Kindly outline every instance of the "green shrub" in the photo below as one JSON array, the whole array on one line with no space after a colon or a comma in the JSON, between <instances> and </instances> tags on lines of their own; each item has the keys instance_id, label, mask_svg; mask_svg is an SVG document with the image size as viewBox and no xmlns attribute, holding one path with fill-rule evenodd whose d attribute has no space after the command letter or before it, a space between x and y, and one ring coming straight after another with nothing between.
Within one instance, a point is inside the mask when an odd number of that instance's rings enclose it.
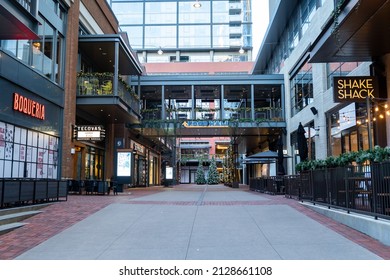
<instances>
[{"instance_id":1,"label":"green shrub","mask_svg":"<svg viewBox=\"0 0 390 280\"><path fill-rule=\"evenodd\" d=\"M390 147L385 147L375 146L374 149L354 152L349 152L342 154L338 156L330 156L323 160L313 160L305 161L298 163L295 167L296 171L299 172L318 169L323 168L332 168L350 165L354 162L358 164L362 164L368 162L381 162L386 161L390 159Z\"/></svg>"}]
</instances>

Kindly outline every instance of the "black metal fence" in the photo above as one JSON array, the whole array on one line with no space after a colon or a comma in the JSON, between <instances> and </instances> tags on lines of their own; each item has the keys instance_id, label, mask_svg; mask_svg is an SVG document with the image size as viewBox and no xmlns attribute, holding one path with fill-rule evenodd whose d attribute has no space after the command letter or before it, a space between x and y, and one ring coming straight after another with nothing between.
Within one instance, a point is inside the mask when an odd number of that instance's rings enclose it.
<instances>
[{"instance_id":1,"label":"black metal fence","mask_svg":"<svg viewBox=\"0 0 390 280\"><path fill-rule=\"evenodd\" d=\"M336 208L342 208L348 211L359 212L382 218L390 219L390 162L384 162L367 165L356 165L344 167L328 168L303 172L299 175L275 176L256 178L251 179L250 186L251 190L274 194L285 194L286 197L306 200Z\"/></svg>"},{"instance_id":2,"label":"black metal fence","mask_svg":"<svg viewBox=\"0 0 390 280\"><path fill-rule=\"evenodd\" d=\"M52 201L58 201L61 199L67 200L68 191L67 180L26 180L4 179L0 179L0 208L12 207L30 204L34 204L47 202Z\"/></svg>"},{"instance_id":3,"label":"black metal fence","mask_svg":"<svg viewBox=\"0 0 390 280\"><path fill-rule=\"evenodd\" d=\"M71 194L99 194L103 195L105 194L109 194L111 190L115 193L118 192L122 192L122 191L116 181L92 180L68 180L68 192Z\"/></svg>"}]
</instances>

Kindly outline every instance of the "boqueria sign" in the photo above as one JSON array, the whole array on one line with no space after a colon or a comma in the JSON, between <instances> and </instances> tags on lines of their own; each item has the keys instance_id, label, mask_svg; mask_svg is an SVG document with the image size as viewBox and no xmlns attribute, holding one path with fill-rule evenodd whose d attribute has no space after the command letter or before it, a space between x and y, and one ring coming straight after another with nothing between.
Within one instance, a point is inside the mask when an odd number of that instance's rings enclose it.
<instances>
[{"instance_id":1,"label":"boqueria sign","mask_svg":"<svg viewBox=\"0 0 390 280\"><path fill-rule=\"evenodd\" d=\"M334 77L334 102L364 102L368 99L378 98L379 92L376 78L371 76L361 76L357 77Z\"/></svg>"},{"instance_id":2,"label":"boqueria sign","mask_svg":"<svg viewBox=\"0 0 390 280\"><path fill-rule=\"evenodd\" d=\"M45 119L45 105L23 96L15 92L14 94L13 103L13 109L20 112L30 116L38 119L43 120Z\"/></svg>"}]
</instances>

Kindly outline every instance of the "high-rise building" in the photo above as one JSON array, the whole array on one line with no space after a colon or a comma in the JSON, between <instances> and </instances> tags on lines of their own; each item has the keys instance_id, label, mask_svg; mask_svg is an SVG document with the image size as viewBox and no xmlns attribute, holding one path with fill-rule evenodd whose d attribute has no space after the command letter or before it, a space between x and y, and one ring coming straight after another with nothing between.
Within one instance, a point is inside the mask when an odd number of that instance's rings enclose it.
<instances>
[{"instance_id":1,"label":"high-rise building","mask_svg":"<svg viewBox=\"0 0 390 280\"><path fill-rule=\"evenodd\" d=\"M309 159L324 159L330 156L338 156L345 153L371 149L375 146L388 146L390 142L389 119L385 119L385 103L389 101L388 84L389 75L384 71L389 65L389 42L380 36L386 28L385 10L389 8L386 1L373 2L368 0L362 5L361 1L346 0L342 1L326 0L269 0L270 14L270 23L252 73L257 74L283 74L285 78L285 96L287 143L289 154L293 155L292 163L289 167L288 173L295 173L294 166L301 161L298 151L298 128L300 123L306 127L309 147ZM378 95L370 100L367 96L359 96L362 98L338 100L335 94L338 88L334 83L334 77L350 79L357 76L369 78L373 76L379 81L377 89ZM369 106L376 108L371 110Z\"/></svg>"},{"instance_id":2,"label":"high-rise building","mask_svg":"<svg viewBox=\"0 0 390 280\"><path fill-rule=\"evenodd\" d=\"M130 43L133 49L137 51L140 61L144 63L149 62L214 62L237 61L252 61L252 33L251 0L126 0L107 0L119 21L121 30L128 33Z\"/></svg>"}]
</instances>

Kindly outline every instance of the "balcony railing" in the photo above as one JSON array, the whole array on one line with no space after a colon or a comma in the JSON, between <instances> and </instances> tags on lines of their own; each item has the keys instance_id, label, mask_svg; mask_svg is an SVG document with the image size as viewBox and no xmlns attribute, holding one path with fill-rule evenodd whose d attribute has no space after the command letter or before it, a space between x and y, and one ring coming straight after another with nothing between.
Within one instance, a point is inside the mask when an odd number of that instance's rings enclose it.
<instances>
[{"instance_id":1,"label":"balcony railing","mask_svg":"<svg viewBox=\"0 0 390 280\"><path fill-rule=\"evenodd\" d=\"M246 122L251 121L255 122L272 121L284 121L284 119L281 108L273 107L263 107L255 108L254 117L252 120L252 113L251 108L225 108L224 110L225 116L222 120L239 121ZM176 109L166 109L166 120L179 121L193 120L192 115L193 117L192 108L178 108ZM221 110L219 109L203 109L195 108L195 119L204 120L220 120ZM162 112L161 108L154 108L152 109L145 109L141 110L142 115L144 121L158 121L163 119Z\"/></svg>"},{"instance_id":2,"label":"balcony railing","mask_svg":"<svg viewBox=\"0 0 390 280\"><path fill-rule=\"evenodd\" d=\"M80 96L117 96L125 102L135 113L140 114L140 109L138 96L135 93L123 80L119 79L118 82L118 88L117 92L114 92L113 87L113 75L110 73L78 73L77 90L77 95Z\"/></svg>"},{"instance_id":3,"label":"balcony railing","mask_svg":"<svg viewBox=\"0 0 390 280\"><path fill-rule=\"evenodd\" d=\"M18 3L29 12L31 13L33 5L37 5L35 4L36 0L32 1L33 0L17 0Z\"/></svg>"},{"instance_id":4,"label":"balcony railing","mask_svg":"<svg viewBox=\"0 0 390 280\"><path fill-rule=\"evenodd\" d=\"M179 157L181 162L184 163L190 161L197 162L201 161L203 162L207 162L211 161L213 157L217 161L222 161L225 159L225 155L215 154L180 154Z\"/></svg>"}]
</instances>

